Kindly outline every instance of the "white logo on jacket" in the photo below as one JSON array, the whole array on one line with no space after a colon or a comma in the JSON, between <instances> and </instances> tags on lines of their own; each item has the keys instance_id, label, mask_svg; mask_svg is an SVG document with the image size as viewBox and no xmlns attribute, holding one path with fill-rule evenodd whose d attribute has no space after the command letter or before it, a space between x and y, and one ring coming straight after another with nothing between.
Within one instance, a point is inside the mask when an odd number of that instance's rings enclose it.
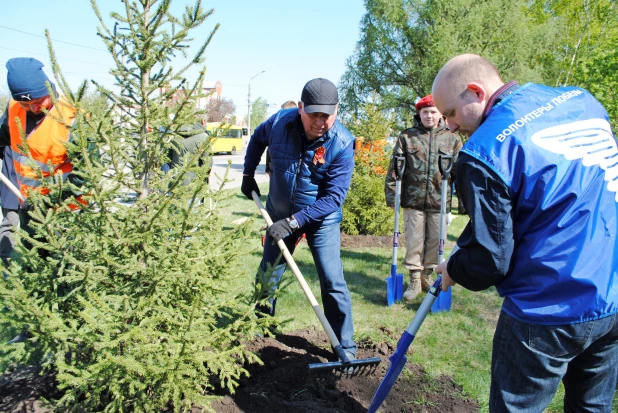
<instances>
[{"instance_id":1,"label":"white logo on jacket","mask_svg":"<svg viewBox=\"0 0 618 413\"><path fill-rule=\"evenodd\" d=\"M534 144L553 153L564 155L568 160L581 159L584 166L599 165L605 172L605 179L608 183L608 190L616 193L616 199L618 203L618 151L617 144L609 123L604 119L591 119L583 121L578 121L551 127L535 133L531 139Z\"/></svg>"}]
</instances>

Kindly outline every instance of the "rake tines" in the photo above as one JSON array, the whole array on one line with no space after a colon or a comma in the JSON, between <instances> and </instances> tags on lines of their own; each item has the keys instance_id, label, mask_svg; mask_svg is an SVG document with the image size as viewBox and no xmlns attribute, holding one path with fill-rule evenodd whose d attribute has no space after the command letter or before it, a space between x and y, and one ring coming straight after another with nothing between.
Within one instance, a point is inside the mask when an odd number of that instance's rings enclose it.
<instances>
[{"instance_id":1,"label":"rake tines","mask_svg":"<svg viewBox=\"0 0 618 413\"><path fill-rule=\"evenodd\" d=\"M339 373L339 377L345 376L346 377L352 377L373 374L382 360L379 358L368 358L366 359L342 361L309 364L309 370L315 372L330 372Z\"/></svg>"}]
</instances>

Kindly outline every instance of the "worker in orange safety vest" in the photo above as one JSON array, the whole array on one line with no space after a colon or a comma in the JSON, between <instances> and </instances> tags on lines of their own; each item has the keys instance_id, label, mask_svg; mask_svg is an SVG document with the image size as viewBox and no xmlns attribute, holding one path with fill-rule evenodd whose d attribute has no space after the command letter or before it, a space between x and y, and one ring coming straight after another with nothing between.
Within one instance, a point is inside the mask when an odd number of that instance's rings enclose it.
<instances>
[{"instance_id":1,"label":"worker in orange safety vest","mask_svg":"<svg viewBox=\"0 0 618 413\"><path fill-rule=\"evenodd\" d=\"M8 60L6 64L7 72L7 83L12 97L4 114L0 119L0 147L9 147L12 157L16 180L15 184L23 196L27 199L30 191L36 190L46 195L50 190L42 186L42 178L54 176L64 180L68 179L74 168L67 154L66 145L70 138L70 132L67 126L72 124L75 118L75 111L55 90L55 85L51 83L42 69L44 64L34 58L21 57ZM20 205L19 215L22 228L28 230L28 206L27 200ZM55 94L54 99L50 96L50 90ZM25 136L25 146L21 136Z\"/></svg>"}]
</instances>

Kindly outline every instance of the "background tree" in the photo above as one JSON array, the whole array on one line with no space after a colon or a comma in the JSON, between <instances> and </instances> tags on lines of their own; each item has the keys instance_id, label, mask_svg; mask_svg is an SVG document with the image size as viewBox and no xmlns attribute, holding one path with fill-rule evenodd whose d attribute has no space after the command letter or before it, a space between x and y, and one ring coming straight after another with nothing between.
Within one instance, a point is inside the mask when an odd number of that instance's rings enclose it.
<instances>
[{"instance_id":1,"label":"background tree","mask_svg":"<svg viewBox=\"0 0 618 413\"><path fill-rule=\"evenodd\" d=\"M214 98L209 101L206 109L207 113L207 122L220 122L224 121L226 116L230 115L229 119L235 117L236 108L232 100L230 100L223 98Z\"/></svg>"},{"instance_id":2,"label":"background tree","mask_svg":"<svg viewBox=\"0 0 618 413\"><path fill-rule=\"evenodd\" d=\"M536 67L540 56L553 48L556 28L553 24L537 26L527 13L522 0L488 0L480 2L473 0L365 0L366 12L361 21L361 37L352 56L346 61L346 70L340 82L343 110L345 114L355 114L374 90L381 96L383 108L396 109L400 129L411 121L415 99L430 93L433 80L439 69L450 57L460 53L478 53L488 58L497 65L505 78L529 81L539 81L543 79L543 70Z\"/></svg>"},{"instance_id":3,"label":"background tree","mask_svg":"<svg viewBox=\"0 0 618 413\"><path fill-rule=\"evenodd\" d=\"M546 57L543 63L547 68L545 80L549 85L564 86L580 86L590 91L604 106L607 110L614 129L618 126L618 7L615 1L607 0L557 1L537 0L530 5L529 13L539 25L551 24L560 25L563 29L560 33L560 47Z\"/></svg>"},{"instance_id":4,"label":"background tree","mask_svg":"<svg viewBox=\"0 0 618 413\"><path fill-rule=\"evenodd\" d=\"M243 247L246 227L225 228L215 206L224 196L205 184L208 165L199 166L198 160L209 149L207 141L193 154L186 155L178 166L165 175L160 169L172 144L166 137L196 120L195 107L206 69L202 69L197 82L190 84L184 75L189 67L203 64L205 51L218 25L178 72L171 65L172 56L187 53L191 30L203 24L214 10L204 10L199 0L179 17L170 14L170 0L124 0L124 14L112 13L110 18L128 30L110 28L92 0L93 8L100 22L98 32L117 65L113 71L119 90L110 90L94 82L96 92L107 99L106 104L97 107L99 98L90 99L85 81L75 93L67 85L52 50L49 32L48 37L53 72L67 101L77 109L75 122L68 125L74 138L67 148L82 186L49 177L44 183L50 194L30 193L33 237L21 230L7 278L0 281L0 299L5 310L0 313L0 320L12 335L26 327L31 339L15 345L0 344L1 353L14 362L41 364L57 373L58 387L64 392L56 407L73 411L131 411L154 412L172 407L174 411L189 411L193 405L208 406L214 387L233 390L246 372L243 363L258 360L241 342L274 321L269 318L257 319L254 313L256 295L237 295L235 286L246 281L236 270L235 262L247 252ZM82 193L88 204L74 211L75 193ZM184 176L191 171L197 177L190 186L182 185ZM181 98L172 106L173 89L181 89ZM212 207L198 201L212 197ZM168 84L172 88L166 93L157 92ZM24 247L24 239L34 246L30 249Z\"/></svg>"},{"instance_id":5,"label":"background tree","mask_svg":"<svg viewBox=\"0 0 618 413\"><path fill-rule=\"evenodd\" d=\"M257 126L258 126L267 119L268 102L262 97L258 97L251 106L251 130L254 131ZM248 123L247 116L245 116L244 120L246 125Z\"/></svg>"}]
</instances>

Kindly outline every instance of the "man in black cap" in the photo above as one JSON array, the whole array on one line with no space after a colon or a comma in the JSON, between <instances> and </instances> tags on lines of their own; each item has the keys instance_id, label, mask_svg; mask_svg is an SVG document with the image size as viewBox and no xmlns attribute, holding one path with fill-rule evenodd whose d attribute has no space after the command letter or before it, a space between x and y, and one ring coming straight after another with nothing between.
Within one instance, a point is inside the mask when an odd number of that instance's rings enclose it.
<instances>
[{"instance_id":1,"label":"man in black cap","mask_svg":"<svg viewBox=\"0 0 618 413\"><path fill-rule=\"evenodd\" d=\"M336 86L326 79L318 78L310 81L304 86L297 110L281 110L256 128L247 147L241 191L252 200L252 190L261 195L254 176L264 150L268 147L271 161L270 184L266 208L274 223L267 230L259 273L265 273L270 265L275 265L280 256L280 251L276 243L282 239L292 254L296 243L304 232L315 263L320 283L325 315L346 353L352 359L356 352L350 295L344 278L340 254L340 223L342 216L342 208L350 183L354 167L354 136L336 119L339 99ZM271 297L279 283L286 265L282 262L274 271L268 283L272 288L267 293L271 298L271 306L260 310L271 315L275 313L275 300ZM263 284L258 273L257 282Z\"/></svg>"}]
</instances>

